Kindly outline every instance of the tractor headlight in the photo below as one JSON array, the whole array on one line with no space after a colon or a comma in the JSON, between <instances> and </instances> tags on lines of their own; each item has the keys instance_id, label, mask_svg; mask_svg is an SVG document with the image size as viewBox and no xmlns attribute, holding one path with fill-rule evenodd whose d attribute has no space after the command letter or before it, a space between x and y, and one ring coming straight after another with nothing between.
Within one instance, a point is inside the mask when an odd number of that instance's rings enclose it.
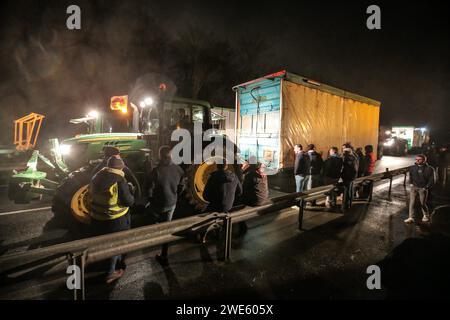
<instances>
[{"instance_id":1,"label":"tractor headlight","mask_svg":"<svg viewBox=\"0 0 450 320\"><path fill-rule=\"evenodd\" d=\"M59 151L61 155L68 155L71 151L72 145L66 144L61 144L59 147Z\"/></svg>"}]
</instances>

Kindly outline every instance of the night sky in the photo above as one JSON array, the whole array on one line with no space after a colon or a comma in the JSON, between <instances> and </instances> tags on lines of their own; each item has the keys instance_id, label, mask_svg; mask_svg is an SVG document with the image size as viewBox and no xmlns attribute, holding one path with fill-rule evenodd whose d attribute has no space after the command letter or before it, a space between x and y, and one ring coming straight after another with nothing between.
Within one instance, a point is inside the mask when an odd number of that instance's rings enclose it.
<instances>
[{"instance_id":1,"label":"night sky","mask_svg":"<svg viewBox=\"0 0 450 320\"><path fill-rule=\"evenodd\" d=\"M16 1L1 2L1 70L0 91L2 102L0 143L11 143L11 121L32 111L47 115L44 125L44 136L67 136L73 133L65 125L70 118L84 115L90 107L107 106L110 96L132 92L148 83L155 74L163 74L171 79L178 89L177 96L196 96L220 106L233 106L235 100L231 86L283 69L381 101L381 125L397 124L426 126L433 130L449 128L450 110L450 11L442 2L368 1L315 1L112 1ZM80 5L82 12L82 29L78 31L67 30L65 9L71 4ZM366 7L372 3L381 6L381 30L367 30L366 25ZM201 79L197 84L192 79L193 69Z\"/></svg>"}]
</instances>

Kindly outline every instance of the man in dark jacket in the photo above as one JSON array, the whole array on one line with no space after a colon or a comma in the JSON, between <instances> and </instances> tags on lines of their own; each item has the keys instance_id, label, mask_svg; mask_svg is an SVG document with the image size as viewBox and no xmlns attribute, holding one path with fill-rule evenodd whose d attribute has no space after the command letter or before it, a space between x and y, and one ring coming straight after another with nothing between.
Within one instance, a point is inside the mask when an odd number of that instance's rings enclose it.
<instances>
[{"instance_id":1,"label":"man in dark jacket","mask_svg":"<svg viewBox=\"0 0 450 320\"><path fill-rule=\"evenodd\" d=\"M307 167L307 173L305 182L306 186L306 191L316 187L320 186L320 174L322 170L323 164L323 160L320 154L316 152L314 144L309 144L308 149L307 156L309 157L309 161Z\"/></svg>"},{"instance_id":2,"label":"man in dark jacket","mask_svg":"<svg viewBox=\"0 0 450 320\"><path fill-rule=\"evenodd\" d=\"M160 222L164 222L171 221L176 207L178 197L184 189L184 171L177 165L172 162L171 155L171 150L169 146L161 146L159 150L159 164L154 168L150 174L149 180L148 195L151 209L157 214ZM163 245L161 254L156 256L156 259L162 264L167 264L168 244Z\"/></svg>"},{"instance_id":3,"label":"man in dark jacket","mask_svg":"<svg viewBox=\"0 0 450 320\"><path fill-rule=\"evenodd\" d=\"M358 147L355 152L358 158L358 164L359 162L358 169L358 177L363 177L366 169L366 163L364 154L361 147Z\"/></svg>"},{"instance_id":4,"label":"man in dark jacket","mask_svg":"<svg viewBox=\"0 0 450 320\"><path fill-rule=\"evenodd\" d=\"M425 155L421 154L416 156L416 161L414 165L410 168L409 174L411 187L410 193L409 218L403 221L406 223L414 223L414 212L416 197L419 196L420 205L422 210L423 215L422 222L429 222L429 213L427 204L427 200L429 189L434 185L435 181L435 172L434 168L427 164L427 160Z\"/></svg>"},{"instance_id":5,"label":"man in dark jacket","mask_svg":"<svg viewBox=\"0 0 450 320\"><path fill-rule=\"evenodd\" d=\"M304 188L305 184L305 178L307 174L307 168L309 164L309 157L307 157L303 151L303 148L301 144L296 144L294 147L295 158L294 165L294 173L296 185L296 192L302 192Z\"/></svg>"},{"instance_id":6,"label":"man in dark jacket","mask_svg":"<svg viewBox=\"0 0 450 320\"><path fill-rule=\"evenodd\" d=\"M331 147L329 151L329 157L325 161L323 167L323 171L324 185L336 184L339 181L341 174L343 163L343 159L339 156L337 147ZM326 201L326 206L336 206L336 200L334 194L331 196L327 196Z\"/></svg>"},{"instance_id":7,"label":"man in dark jacket","mask_svg":"<svg viewBox=\"0 0 450 320\"><path fill-rule=\"evenodd\" d=\"M203 198L210 203L207 210L226 213L230 211L236 199L242 195L242 187L241 183L237 177L233 172L227 171L227 164L216 164L217 170L210 175L203 192Z\"/></svg>"},{"instance_id":8,"label":"man in dark jacket","mask_svg":"<svg viewBox=\"0 0 450 320\"><path fill-rule=\"evenodd\" d=\"M126 181L123 171L124 163L119 156L111 156L107 162L107 166L99 171L92 179L89 186L91 224L94 230L97 235L106 234L130 229L130 218L129 207L134 204L133 190ZM110 265L107 277L105 282L110 283L122 277L124 270L123 256L115 256L110 259ZM122 265L116 270L118 263Z\"/></svg>"},{"instance_id":9,"label":"man in dark jacket","mask_svg":"<svg viewBox=\"0 0 450 320\"><path fill-rule=\"evenodd\" d=\"M353 198L353 181L357 178L358 170L358 161L357 157L351 148L345 147L343 150L343 166L341 176L345 190L344 200L343 207L344 209L348 209Z\"/></svg>"}]
</instances>

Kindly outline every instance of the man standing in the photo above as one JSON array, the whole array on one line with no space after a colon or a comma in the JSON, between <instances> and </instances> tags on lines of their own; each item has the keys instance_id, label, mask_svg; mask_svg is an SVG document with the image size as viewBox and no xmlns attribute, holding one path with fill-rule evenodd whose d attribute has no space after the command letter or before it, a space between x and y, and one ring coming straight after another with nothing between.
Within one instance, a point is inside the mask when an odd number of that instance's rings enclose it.
<instances>
[{"instance_id":1,"label":"man standing","mask_svg":"<svg viewBox=\"0 0 450 320\"><path fill-rule=\"evenodd\" d=\"M349 209L350 205L353 198L353 181L357 178L358 170L358 161L357 157L353 151L348 145L344 145L343 152L343 166L341 176L345 189L344 194L344 198L343 209Z\"/></svg>"},{"instance_id":2,"label":"man standing","mask_svg":"<svg viewBox=\"0 0 450 320\"><path fill-rule=\"evenodd\" d=\"M375 170L375 164L377 160L377 159L373 151L373 146L371 145L366 145L365 148L365 167L364 176L369 176L373 174Z\"/></svg>"},{"instance_id":3,"label":"man standing","mask_svg":"<svg viewBox=\"0 0 450 320\"><path fill-rule=\"evenodd\" d=\"M241 183L237 177L233 172L227 170L227 164L216 164L217 170L210 175L206 184L203 194L204 199L209 202L208 210L212 211L229 213L236 199L242 195L242 187Z\"/></svg>"},{"instance_id":4,"label":"man standing","mask_svg":"<svg viewBox=\"0 0 450 320\"><path fill-rule=\"evenodd\" d=\"M151 209L158 215L159 222L164 222L171 221L176 207L178 197L184 189L184 171L177 165L172 162L171 154L171 150L169 146L161 146L159 150L159 164L150 172L148 194ZM168 244L164 244L162 248L161 254L156 256L156 259L163 265L168 265Z\"/></svg>"},{"instance_id":5,"label":"man standing","mask_svg":"<svg viewBox=\"0 0 450 320\"><path fill-rule=\"evenodd\" d=\"M123 170L125 166L123 160L118 156L111 156L107 162L107 166L99 171L92 179L89 186L90 202L90 214L92 227L98 235L111 233L130 229L130 218L129 207L133 205L134 201L133 192L126 180ZM123 260L122 255L111 257L109 270L105 282L110 283L120 278L124 273Z\"/></svg>"},{"instance_id":6,"label":"man standing","mask_svg":"<svg viewBox=\"0 0 450 320\"><path fill-rule=\"evenodd\" d=\"M254 160L244 172L243 190L242 201L245 205L252 206L260 206L266 204L268 201L269 194L267 177L262 171L262 164L254 159Z\"/></svg>"},{"instance_id":7,"label":"man standing","mask_svg":"<svg viewBox=\"0 0 450 320\"><path fill-rule=\"evenodd\" d=\"M429 222L429 211L427 205L427 200L429 189L434 185L435 181L435 172L434 168L428 165L426 155L420 154L415 157L416 163L410 168L409 173L411 188L410 193L409 216L404 222L409 224L415 222L414 215L415 202L418 194L423 215L422 222Z\"/></svg>"},{"instance_id":8,"label":"man standing","mask_svg":"<svg viewBox=\"0 0 450 320\"><path fill-rule=\"evenodd\" d=\"M323 160L320 154L316 152L314 144L308 144L308 150L307 154L309 158L309 166L307 166L307 175L305 181L306 186L306 190L309 190L315 187L320 186L320 175L323 165Z\"/></svg>"},{"instance_id":9,"label":"man standing","mask_svg":"<svg viewBox=\"0 0 450 320\"><path fill-rule=\"evenodd\" d=\"M295 158L294 167L294 173L296 185L296 192L302 192L304 188L305 183L305 179L307 172L307 168L309 161L309 157L307 157L303 151L303 148L301 144L296 144L294 147Z\"/></svg>"},{"instance_id":10,"label":"man standing","mask_svg":"<svg viewBox=\"0 0 450 320\"><path fill-rule=\"evenodd\" d=\"M324 161L323 169L324 185L336 184L339 180L341 174L343 163L343 159L339 156L337 147L331 147L329 151L329 157ZM336 200L333 192L332 195L327 197L325 202L327 207L334 206L336 205Z\"/></svg>"}]
</instances>

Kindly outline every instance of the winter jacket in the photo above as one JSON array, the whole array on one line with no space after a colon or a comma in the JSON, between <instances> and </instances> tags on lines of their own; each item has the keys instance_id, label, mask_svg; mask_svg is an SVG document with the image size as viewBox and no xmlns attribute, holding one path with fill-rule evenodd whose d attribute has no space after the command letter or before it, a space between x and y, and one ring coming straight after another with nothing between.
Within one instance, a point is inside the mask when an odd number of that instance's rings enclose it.
<instances>
[{"instance_id":1,"label":"winter jacket","mask_svg":"<svg viewBox=\"0 0 450 320\"><path fill-rule=\"evenodd\" d=\"M343 159L343 166L342 170L341 177L344 181L352 181L357 177L358 171L358 161L356 155L352 152L344 152Z\"/></svg>"},{"instance_id":2,"label":"winter jacket","mask_svg":"<svg viewBox=\"0 0 450 320\"><path fill-rule=\"evenodd\" d=\"M170 161L163 161L151 171L149 179L148 190L148 195L151 205L157 208L167 208L176 205L178 195L180 195L184 189L184 172L182 168Z\"/></svg>"},{"instance_id":3,"label":"winter jacket","mask_svg":"<svg viewBox=\"0 0 450 320\"><path fill-rule=\"evenodd\" d=\"M123 171L106 167L93 176L89 185L89 191L92 201L91 205L94 206L96 199L100 199L104 201L107 201L106 197L110 194L110 190L113 185L117 184L117 187L114 187L114 193L117 198L117 203L114 208L108 209L108 207L104 207L104 213L102 209L91 210L90 214L96 219L103 220L115 219L114 209L124 212L126 212L125 208L132 206L134 203L134 197L131 192L128 184L124 176ZM119 210L119 207L124 208L124 210Z\"/></svg>"},{"instance_id":4,"label":"winter jacket","mask_svg":"<svg viewBox=\"0 0 450 320\"><path fill-rule=\"evenodd\" d=\"M323 160L320 154L315 151L308 151L307 156L309 156L309 164L307 167L307 174L310 175L319 175L321 172L323 165Z\"/></svg>"},{"instance_id":5,"label":"winter jacket","mask_svg":"<svg viewBox=\"0 0 450 320\"><path fill-rule=\"evenodd\" d=\"M426 163L422 165L419 165L415 164L415 165L411 167L409 171L410 183L419 188L425 188L427 189L433 186L435 182L435 169Z\"/></svg>"},{"instance_id":6,"label":"winter jacket","mask_svg":"<svg viewBox=\"0 0 450 320\"><path fill-rule=\"evenodd\" d=\"M258 170L254 169L250 169L246 172L243 184L243 191L242 200L244 204L251 206L259 206L263 204L268 201L268 194L269 196L268 187L267 176L263 174Z\"/></svg>"},{"instance_id":7,"label":"winter jacket","mask_svg":"<svg viewBox=\"0 0 450 320\"><path fill-rule=\"evenodd\" d=\"M366 168L367 165L365 157L363 153L361 152L355 152L356 155L358 159L358 177L360 177L364 175Z\"/></svg>"},{"instance_id":8,"label":"winter jacket","mask_svg":"<svg viewBox=\"0 0 450 320\"><path fill-rule=\"evenodd\" d=\"M301 151L295 155L294 170L294 175L306 175L310 173L308 173L309 167L309 160L310 160L308 156L305 152Z\"/></svg>"},{"instance_id":9,"label":"winter jacket","mask_svg":"<svg viewBox=\"0 0 450 320\"><path fill-rule=\"evenodd\" d=\"M374 173L375 170L376 156L374 152L372 152L365 155L365 165L366 163L365 170L365 175L369 175Z\"/></svg>"},{"instance_id":10,"label":"winter jacket","mask_svg":"<svg viewBox=\"0 0 450 320\"><path fill-rule=\"evenodd\" d=\"M338 179L339 179L341 174L343 163L343 159L337 155L333 155L331 156L325 160L323 167L323 175L325 178Z\"/></svg>"},{"instance_id":11,"label":"winter jacket","mask_svg":"<svg viewBox=\"0 0 450 320\"><path fill-rule=\"evenodd\" d=\"M206 184L205 188L203 192L203 198L209 202L208 209L212 211L223 212L228 212L232 208L234 203L236 199L242 195L242 187L241 183L235 174L229 171L219 171L219 170L212 173L209 178Z\"/></svg>"}]
</instances>

